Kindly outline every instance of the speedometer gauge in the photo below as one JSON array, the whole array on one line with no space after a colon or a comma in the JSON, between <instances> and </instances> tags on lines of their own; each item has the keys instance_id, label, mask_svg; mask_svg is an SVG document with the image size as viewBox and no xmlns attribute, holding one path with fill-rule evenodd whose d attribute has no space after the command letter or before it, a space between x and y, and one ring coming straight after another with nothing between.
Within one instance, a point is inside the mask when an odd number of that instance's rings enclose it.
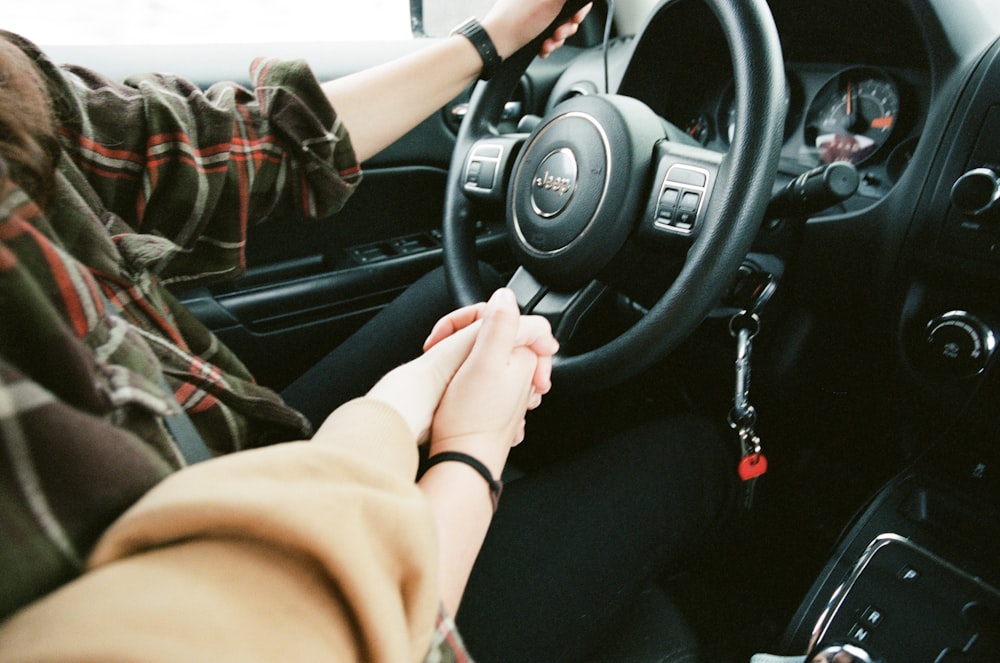
<instances>
[{"instance_id":1,"label":"speedometer gauge","mask_svg":"<svg viewBox=\"0 0 1000 663\"><path fill-rule=\"evenodd\" d=\"M896 125L900 108L900 97L895 83L882 71L865 67L855 67L842 72L826 83L813 100L806 117L804 138L808 147L815 148L821 162L826 163L841 160L857 164L871 157L887 142Z\"/></svg>"}]
</instances>

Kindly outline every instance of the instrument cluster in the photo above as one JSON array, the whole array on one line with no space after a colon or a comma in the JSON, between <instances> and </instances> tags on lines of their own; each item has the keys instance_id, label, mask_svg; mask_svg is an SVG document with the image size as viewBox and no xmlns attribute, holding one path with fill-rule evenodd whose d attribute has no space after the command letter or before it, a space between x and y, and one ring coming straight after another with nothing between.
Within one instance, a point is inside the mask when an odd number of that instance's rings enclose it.
<instances>
[{"instance_id":1,"label":"instrument cluster","mask_svg":"<svg viewBox=\"0 0 1000 663\"><path fill-rule=\"evenodd\" d=\"M900 76L878 67L857 65L836 68L790 67L786 70L786 116L783 164L786 170L806 169L836 161L848 161L863 171L877 169L891 183L901 175L909 159L915 140L912 130L919 124L920 114L916 104L906 104L910 96L903 92L910 84ZM706 147L723 150L728 149L739 126L734 87L730 81L717 96L717 105L694 114L683 126L686 133Z\"/></svg>"}]
</instances>

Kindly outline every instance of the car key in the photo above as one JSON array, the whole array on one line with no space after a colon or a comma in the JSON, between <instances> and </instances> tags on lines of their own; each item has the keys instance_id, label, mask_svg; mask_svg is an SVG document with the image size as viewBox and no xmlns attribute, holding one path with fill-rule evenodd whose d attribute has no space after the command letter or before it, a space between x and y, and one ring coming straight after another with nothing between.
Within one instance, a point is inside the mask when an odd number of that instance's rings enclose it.
<instances>
[{"instance_id":1,"label":"car key","mask_svg":"<svg viewBox=\"0 0 1000 663\"><path fill-rule=\"evenodd\" d=\"M756 410L749 402L749 396L752 340L759 331L760 323L757 315L743 311L733 316L730 322L730 332L737 340L737 355L735 365L735 386L733 404L729 417L729 426L736 431L741 449L741 458L737 470L744 487L744 508L748 510L752 507L755 486L757 481L767 470L767 460L762 451L761 441L754 428L756 421Z\"/></svg>"}]
</instances>

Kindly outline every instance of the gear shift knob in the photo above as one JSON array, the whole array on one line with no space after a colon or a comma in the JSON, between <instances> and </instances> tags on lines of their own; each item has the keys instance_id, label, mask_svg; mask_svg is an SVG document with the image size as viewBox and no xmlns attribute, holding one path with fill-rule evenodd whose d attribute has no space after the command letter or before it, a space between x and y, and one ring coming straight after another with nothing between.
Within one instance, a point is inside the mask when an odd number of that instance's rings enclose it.
<instances>
[{"instance_id":1,"label":"gear shift knob","mask_svg":"<svg viewBox=\"0 0 1000 663\"><path fill-rule=\"evenodd\" d=\"M878 663L864 650L857 646L849 644L836 644L825 647L808 658L807 663Z\"/></svg>"}]
</instances>

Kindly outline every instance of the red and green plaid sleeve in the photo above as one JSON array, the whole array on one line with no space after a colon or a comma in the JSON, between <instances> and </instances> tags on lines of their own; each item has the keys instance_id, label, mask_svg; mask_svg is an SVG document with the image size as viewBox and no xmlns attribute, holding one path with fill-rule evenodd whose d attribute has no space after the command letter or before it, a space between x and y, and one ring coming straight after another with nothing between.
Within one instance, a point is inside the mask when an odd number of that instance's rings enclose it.
<instances>
[{"instance_id":1,"label":"red and green plaid sleeve","mask_svg":"<svg viewBox=\"0 0 1000 663\"><path fill-rule=\"evenodd\" d=\"M270 390L256 384L240 361L174 299L164 285L226 277L240 272L247 225L277 212L321 218L337 210L361 178L347 135L309 70L302 63L261 60L253 65L253 90L226 84L204 91L173 76L139 76L120 85L81 69L59 69L27 41L4 34L37 63L59 120L63 149L51 206L43 211L16 184L0 179L0 454L0 511L5 538L0 563L0 616L77 574L80 561L108 521L159 478L184 462L163 419L182 408L210 449L219 453L309 436L309 423Z\"/></svg>"},{"instance_id":2,"label":"red and green plaid sleeve","mask_svg":"<svg viewBox=\"0 0 1000 663\"><path fill-rule=\"evenodd\" d=\"M271 215L286 218L325 218L341 208L362 177L347 134L310 69L303 62L259 59L251 65L251 90L232 83L220 83L204 91L180 77L158 74L133 76L120 85L86 69L67 68L65 75L70 110L63 109L61 131L67 154L111 213L120 221L110 228L134 263L153 269L164 283L189 283L231 277L242 271L247 226ZM161 241L148 241L151 234Z\"/></svg>"}]
</instances>

